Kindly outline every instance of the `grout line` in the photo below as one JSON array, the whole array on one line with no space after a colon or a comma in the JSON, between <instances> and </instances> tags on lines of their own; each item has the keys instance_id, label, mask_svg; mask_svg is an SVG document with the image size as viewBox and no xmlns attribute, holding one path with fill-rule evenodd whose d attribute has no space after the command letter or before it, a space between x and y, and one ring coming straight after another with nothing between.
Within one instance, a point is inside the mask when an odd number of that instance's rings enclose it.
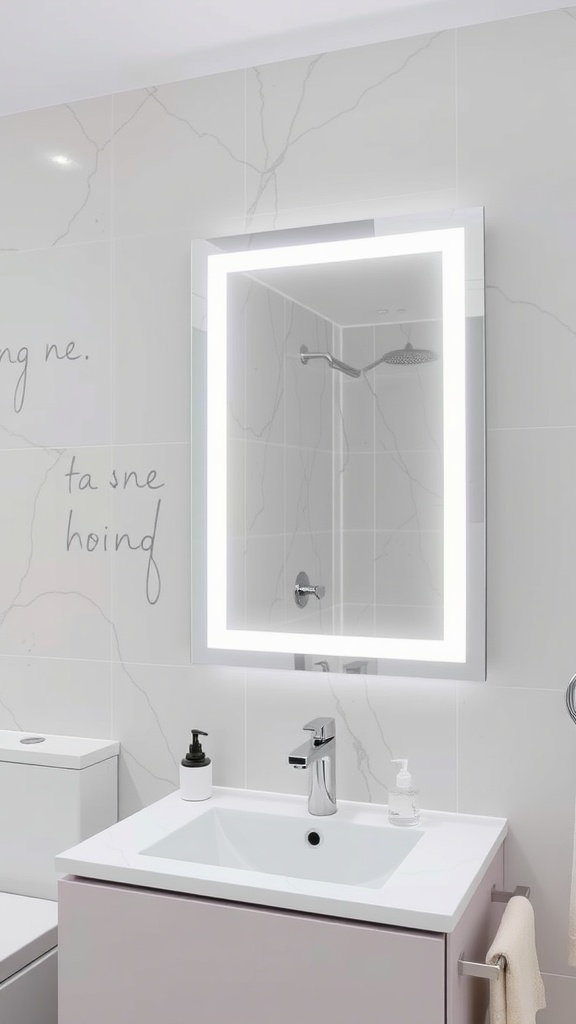
<instances>
[{"instance_id":1,"label":"grout line","mask_svg":"<svg viewBox=\"0 0 576 1024\"><path fill-rule=\"evenodd\" d=\"M116 204L115 203L115 146L114 133L115 111L115 97L111 94L110 103L110 211L110 376L109 388L110 430L110 479L114 468L113 441L116 435L116 363L116 246L114 238ZM114 737L114 697L115 693L113 663L114 651L114 631L110 630L110 735ZM114 608L116 565L116 559L113 559L110 568L109 578L110 598L110 619L114 623ZM113 529L115 517L114 495L107 492Z\"/></svg>"},{"instance_id":2,"label":"grout line","mask_svg":"<svg viewBox=\"0 0 576 1024\"><path fill-rule=\"evenodd\" d=\"M248 789L248 671L246 668L244 671L244 750L244 788Z\"/></svg>"},{"instance_id":3,"label":"grout line","mask_svg":"<svg viewBox=\"0 0 576 1024\"><path fill-rule=\"evenodd\" d=\"M458 84L459 86L458 76L458 28L454 28L454 112L455 122L454 129L455 151L455 168L456 192L458 203L460 202L459 191L460 186L459 171L459 93Z\"/></svg>"},{"instance_id":4,"label":"grout line","mask_svg":"<svg viewBox=\"0 0 576 1024\"><path fill-rule=\"evenodd\" d=\"M575 424L555 425L535 425L513 426L489 427L486 429L488 434L494 433L516 431L533 431L568 430L576 430L576 422Z\"/></svg>"},{"instance_id":5,"label":"grout line","mask_svg":"<svg viewBox=\"0 0 576 1024\"><path fill-rule=\"evenodd\" d=\"M39 444L32 446L10 447L0 447L0 454L11 452L26 452L33 453L42 451L63 449L68 452L72 452L86 450L102 450L107 449L161 447L180 446L190 445L190 441L155 441L153 442L125 442L119 443L109 442L87 445L62 444L54 445L43 445Z\"/></svg>"},{"instance_id":6,"label":"grout line","mask_svg":"<svg viewBox=\"0 0 576 1024\"><path fill-rule=\"evenodd\" d=\"M243 68L243 78L244 100L243 106L244 110L243 114L244 120L244 165L243 169L244 173L243 178L243 219L244 231L246 230L247 210L247 191L248 187L247 176L248 169L247 164L248 142L247 119L247 91L248 85L247 78L249 68Z\"/></svg>"}]
</instances>

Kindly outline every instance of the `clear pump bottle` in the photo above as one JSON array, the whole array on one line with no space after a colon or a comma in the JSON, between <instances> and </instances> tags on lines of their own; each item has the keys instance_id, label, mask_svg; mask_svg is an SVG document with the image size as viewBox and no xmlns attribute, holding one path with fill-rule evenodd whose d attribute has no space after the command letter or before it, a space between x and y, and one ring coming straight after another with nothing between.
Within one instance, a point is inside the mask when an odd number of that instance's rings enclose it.
<instances>
[{"instance_id":1,"label":"clear pump bottle","mask_svg":"<svg viewBox=\"0 0 576 1024\"><path fill-rule=\"evenodd\" d=\"M396 785L390 789L388 803L388 817L391 824L402 827L410 827L419 824L420 819L419 796L419 790L413 786L412 777L407 769L408 759L395 759L391 762L401 766L396 778Z\"/></svg>"}]
</instances>

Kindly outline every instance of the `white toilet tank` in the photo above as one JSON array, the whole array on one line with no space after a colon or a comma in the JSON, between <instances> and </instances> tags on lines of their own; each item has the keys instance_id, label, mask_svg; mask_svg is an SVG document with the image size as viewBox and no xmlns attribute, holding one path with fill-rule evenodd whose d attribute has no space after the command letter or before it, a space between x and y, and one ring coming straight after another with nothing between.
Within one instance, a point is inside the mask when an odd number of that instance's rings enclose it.
<instances>
[{"instance_id":1,"label":"white toilet tank","mask_svg":"<svg viewBox=\"0 0 576 1024\"><path fill-rule=\"evenodd\" d=\"M118 758L119 743L112 741L0 730L0 892L50 899L57 899L57 876L54 864L55 855L109 826L117 821Z\"/></svg>"}]
</instances>

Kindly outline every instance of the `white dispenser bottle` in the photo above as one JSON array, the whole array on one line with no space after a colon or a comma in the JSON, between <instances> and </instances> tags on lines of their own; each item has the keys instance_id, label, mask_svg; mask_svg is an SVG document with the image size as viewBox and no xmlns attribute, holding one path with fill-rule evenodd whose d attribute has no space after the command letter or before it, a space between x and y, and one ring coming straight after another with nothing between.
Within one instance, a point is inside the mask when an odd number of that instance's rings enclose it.
<instances>
[{"instance_id":1,"label":"white dispenser bottle","mask_svg":"<svg viewBox=\"0 0 576 1024\"><path fill-rule=\"evenodd\" d=\"M180 766L180 794L182 799L192 801L201 801L210 798L212 794L212 762L204 753L198 737L209 735L201 730L192 730L193 741L186 756L182 760Z\"/></svg>"},{"instance_id":2,"label":"white dispenser bottle","mask_svg":"<svg viewBox=\"0 0 576 1024\"><path fill-rule=\"evenodd\" d=\"M419 824L420 819L419 798L419 790L413 787L411 774L407 771L408 759L395 759L391 762L401 766L396 779L396 785L389 790L388 811L389 822L394 825L402 827L410 827Z\"/></svg>"}]
</instances>

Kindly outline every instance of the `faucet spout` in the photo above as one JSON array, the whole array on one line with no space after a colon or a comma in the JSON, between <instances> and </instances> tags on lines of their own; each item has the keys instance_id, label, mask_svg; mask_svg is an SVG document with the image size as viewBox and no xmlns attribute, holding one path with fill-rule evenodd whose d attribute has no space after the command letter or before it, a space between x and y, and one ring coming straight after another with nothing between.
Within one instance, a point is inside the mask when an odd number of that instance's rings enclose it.
<instances>
[{"instance_id":1,"label":"faucet spout","mask_svg":"<svg viewBox=\"0 0 576 1024\"><path fill-rule=\"evenodd\" d=\"M288 757L288 763L295 768L302 769L310 768L310 788L308 806L309 813L320 816L331 815L337 812L336 795L336 781L335 760L336 748L334 719L315 719L304 728L313 732L313 738L295 749Z\"/></svg>"}]
</instances>

